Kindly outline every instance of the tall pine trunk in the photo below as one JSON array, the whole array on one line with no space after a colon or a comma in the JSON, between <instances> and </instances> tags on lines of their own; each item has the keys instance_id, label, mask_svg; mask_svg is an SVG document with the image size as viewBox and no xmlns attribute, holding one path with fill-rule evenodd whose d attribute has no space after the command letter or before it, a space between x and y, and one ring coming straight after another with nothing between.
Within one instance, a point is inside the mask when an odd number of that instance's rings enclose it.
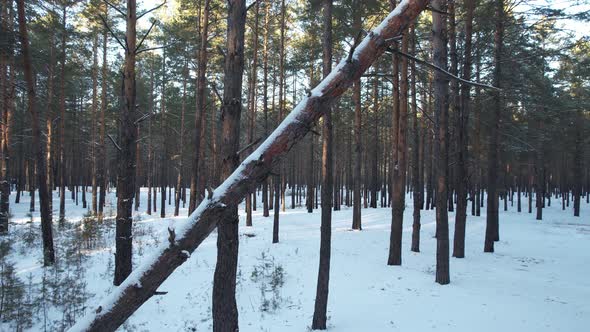
<instances>
[{"instance_id":1,"label":"tall pine trunk","mask_svg":"<svg viewBox=\"0 0 590 332\"><path fill-rule=\"evenodd\" d=\"M178 156L178 163L177 180L175 194L175 203L174 216L178 216L179 214L181 196L183 184L183 179L184 161L183 156L184 148L184 129L185 119L186 97L187 77L189 73L188 70L188 62L186 58L184 61L182 87L181 115L181 120L179 137Z\"/></svg>"},{"instance_id":2,"label":"tall pine trunk","mask_svg":"<svg viewBox=\"0 0 590 332\"><path fill-rule=\"evenodd\" d=\"M225 55L224 74L224 90L222 112L223 140L222 145L222 177L227 179L240 164L238 152L240 136L241 99L244 64L244 40L246 16L246 0L229 0L228 5L227 32L227 50ZM213 332L238 331L238 313L235 295L239 239L238 232L238 205L232 205L225 208L218 225L217 252L217 262L214 275L213 292Z\"/></svg>"},{"instance_id":3,"label":"tall pine trunk","mask_svg":"<svg viewBox=\"0 0 590 332\"><path fill-rule=\"evenodd\" d=\"M499 91L494 91L492 103L493 109L488 152L488 187L486 225L486 230L484 246L484 252L494 252L494 243L499 237L498 202L498 182L499 155L498 157L500 121L502 110L502 106L501 95ZM501 88L501 72L503 43L504 25L504 0L495 0L496 20L496 29L494 39L494 86Z\"/></svg>"},{"instance_id":4,"label":"tall pine trunk","mask_svg":"<svg viewBox=\"0 0 590 332\"><path fill-rule=\"evenodd\" d=\"M11 189L9 168L10 164L10 151L12 124L12 119L14 111L15 85L15 68L12 47L7 47L0 52L0 99L0 106L0 113L2 116L2 123L0 126L2 136L1 138L0 153L1 157L0 164L0 234L5 234L8 230L8 222L10 214L10 193ZM7 32L13 30L12 7L12 2L3 1L0 14L0 20L2 29Z\"/></svg>"},{"instance_id":5,"label":"tall pine trunk","mask_svg":"<svg viewBox=\"0 0 590 332\"><path fill-rule=\"evenodd\" d=\"M92 78L93 89L92 92L92 113L91 146L90 150L91 156L91 183L92 189L91 208L92 214L96 216L98 211L98 195L97 184L98 186L97 177L97 135L96 131L98 98L98 33L94 31L93 42L93 55Z\"/></svg>"},{"instance_id":6,"label":"tall pine trunk","mask_svg":"<svg viewBox=\"0 0 590 332\"><path fill-rule=\"evenodd\" d=\"M393 176L392 185L392 216L388 265L402 265L402 260L401 251L403 227L403 215L405 207L405 195L406 173L407 162L406 159L407 153L406 136L408 109L408 61L407 57L402 57L401 66L401 71L398 76L398 57L394 54L393 67L393 102L394 106L393 113L393 122L392 140L393 144L392 161L392 172ZM402 52L407 54L408 48L408 35L406 30L402 40ZM390 1L390 7L392 10L395 6L395 1ZM399 83L396 87L396 85L399 79Z\"/></svg>"},{"instance_id":7,"label":"tall pine trunk","mask_svg":"<svg viewBox=\"0 0 590 332\"><path fill-rule=\"evenodd\" d=\"M449 262L449 249L448 216L447 206L448 202L447 191L448 145L448 79L442 72L436 71L434 75L434 104L435 126L434 151L434 159L436 179L436 238L437 242L436 261L436 282L442 285L450 283ZM447 6L447 0L434 0L431 5L436 11L432 12L433 24L433 35L432 40L434 65L446 70L447 66L447 17L439 12L446 12Z\"/></svg>"},{"instance_id":8,"label":"tall pine trunk","mask_svg":"<svg viewBox=\"0 0 590 332\"><path fill-rule=\"evenodd\" d=\"M418 116L416 82L416 67L415 62L411 62L411 104L413 117L414 145L412 152L412 158L413 201L413 217L412 234L411 251L415 252L419 252L420 250L421 209L423 197L423 179L420 165L424 158L420 158L423 153L423 144L420 143L421 132L420 134L420 119ZM414 25L412 25L410 29L410 33L408 37L411 38L411 53L415 55L416 49L416 35Z\"/></svg>"},{"instance_id":9,"label":"tall pine trunk","mask_svg":"<svg viewBox=\"0 0 590 332\"><path fill-rule=\"evenodd\" d=\"M457 144L456 173L457 209L455 217L455 227L453 253L453 257L464 258L465 254L465 235L467 212L468 178L468 119L470 107L470 86L467 84L462 84L460 92L460 104L458 109L457 122ZM472 34L473 22L474 0L465 0L465 44L464 48L463 79L470 81L471 69Z\"/></svg>"},{"instance_id":10,"label":"tall pine trunk","mask_svg":"<svg viewBox=\"0 0 590 332\"><path fill-rule=\"evenodd\" d=\"M255 20L252 39L253 49L253 56L251 72L249 80L248 103L249 107L248 138L248 144L253 144L256 126L257 96L257 81L258 59L259 20L259 15L260 1L257 1L254 10ZM246 226L252 226L252 211L256 209L256 192L255 192L246 196L245 206L246 214ZM249 149L248 153L254 150L253 149Z\"/></svg>"},{"instance_id":11,"label":"tall pine trunk","mask_svg":"<svg viewBox=\"0 0 590 332\"><path fill-rule=\"evenodd\" d=\"M312 325L312 330L325 330L327 318L327 307L329 288L331 245L332 199L333 193L333 144L332 121L332 111L329 107L325 112L323 119L323 142L322 157L321 218L320 255L318 277L315 304ZM327 77L332 70L332 0L323 0L323 7L323 77Z\"/></svg>"},{"instance_id":12,"label":"tall pine trunk","mask_svg":"<svg viewBox=\"0 0 590 332\"><path fill-rule=\"evenodd\" d=\"M206 106L206 83L207 85L206 75L208 58L207 45L209 23L210 5L210 0L205 0L202 16L202 26L200 38L200 46L198 56L197 79L196 104L195 117L195 130L193 139L195 146L191 176L191 184L189 206L189 215L193 212L197 205L202 199L203 194L199 184L203 176L199 167L201 162L202 139L203 125ZM215 126L216 121L213 121Z\"/></svg>"},{"instance_id":13,"label":"tall pine trunk","mask_svg":"<svg viewBox=\"0 0 590 332\"><path fill-rule=\"evenodd\" d=\"M101 103L100 120L99 141L98 147L99 151L99 159L97 167L97 181L100 188L99 192L98 213L99 220L103 218L104 208L106 201L106 192L107 180L106 173L107 155L105 141L106 121L105 117L107 108L107 81L108 79L107 75L108 31L105 26L103 29L103 38L102 49L103 57L102 61L101 92ZM103 4L105 20L108 18L108 8L106 4Z\"/></svg>"},{"instance_id":14,"label":"tall pine trunk","mask_svg":"<svg viewBox=\"0 0 590 332\"><path fill-rule=\"evenodd\" d=\"M284 106L285 72L284 74L285 64L285 20L286 10L285 1L282 0L281 5L280 47L279 54L279 108L277 125L280 124L283 118ZM273 224L273 236L272 243L279 243L279 200L282 198L284 208L284 193L285 189L284 184L285 174L284 163L280 162L278 168L279 175L276 179L275 186L275 202Z\"/></svg>"},{"instance_id":15,"label":"tall pine trunk","mask_svg":"<svg viewBox=\"0 0 590 332\"><path fill-rule=\"evenodd\" d=\"M263 52L263 121L264 134L266 138L269 134L268 129L268 73L269 69L268 62L268 54L270 27L269 28L270 14L270 2L265 0L265 14ZM268 179L264 179L262 185L262 192L263 214L264 217L269 217L269 210Z\"/></svg>"},{"instance_id":16,"label":"tall pine trunk","mask_svg":"<svg viewBox=\"0 0 590 332\"><path fill-rule=\"evenodd\" d=\"M361 174L362 152L362 140L361 131L362 121L361 88L361 82L360 79L355 81L353 87L353 101L355 106L354 117L354 162L352 178L353 186L353 213L352 230L362 230L361 209ZM356 33L362 29L362 1L355 0L355 6L352 8L356 8L353 14L353 31Z\"/></svg>"},{"instance_id":17,"label":"tall pine trunk","mask_svg":"<svg viewBox=\"0 0 590 332\"><path fill-rule=\"evenodd\" d=\"M66 171L65 148L65 120L66 122L65 88L66 72L65 74L66 51L66 40L67 34L66 17L66 7L64 3L62 10L61 52L60 87L60 117L59 121L60 125L59 146L59 169L60 195L59 218L59 222L62 223L65 219L65 181Z\"/></svg>"},{"instance_id":18,"label":"tall pine trunk","mask_svg":"<svg viewBox=\"0 0 590 332\"><path fill-rule=\"evenodd\" d=\"M23 71L26 84L28 103L27 105L31 116L31 123L33 139L33 148L36 160L37 173L37 177L39 192L43 249L44 266L54 265L55 259L52 230L52 217L49 202L49 198L46 175L45 158L46 158L41 133L39 117L36 107L36 93L32 67L31 56L29 48L29 41L26 21L24 0L17 0L17 4L19 31L21 41L23 64ZM33 166L29 166L31 170ZM31 199L33 201L34 195Z\"/></svg>"},{"instance_id":19,"label":"tall pine trunk","mask_svg":"<svg viewBox=\"0 0 590 332\"><path fill-rule=\"evenodd\" d=\"M127 0L126 44L124 71L123 70L124 80L123 84L124 100L120 115L120 136L117 181L117 204L116 227L116 243L115 266L114 285L119 286L132 271L132 207L135 190L135 171L136 133L136 93L135 70L136 48L136 0Z\"/></svg>"}]
</instances>

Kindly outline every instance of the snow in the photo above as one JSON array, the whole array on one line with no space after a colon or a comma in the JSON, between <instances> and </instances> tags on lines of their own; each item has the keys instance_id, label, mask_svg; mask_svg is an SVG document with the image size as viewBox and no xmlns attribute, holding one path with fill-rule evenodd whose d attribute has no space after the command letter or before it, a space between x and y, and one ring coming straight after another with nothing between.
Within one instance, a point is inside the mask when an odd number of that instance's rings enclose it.
<instances>
[{"instance_id":1,"label":"snow","mask_svg":"<svg viewBox=\"0 0 590 332\"><path fill-rule=\"evenodd\" d=\"M404 215L403 266L386 266L390 230L391 212L390 208L362 209L363 231L351 231L352 208L333 212L332 259L328 313L329 330L338 332L359 331L575 331L586 331L590 321L590 218L590 206L583 201L580 218L573 217L571 207L562 212L559 199L544 210L544 221L536 221L533 214L528 214L527 200L523 199L523 213L518 213L515 206L500 212L500 238L494 254L483 254L485 226L485 207L480 218L467 215L466 259L451 258L451 285L441 286L434 282L436 241L433 237L435 229L434 211L422 211L421 253L410 253L412 198L408 196ZM281 213L280 244L272 244L272 218L263 218L261 208L254 212L253 227L240 226L240 244L237 295L241 331L304 331L311 325L317 278L320 227L320 212L308 214L303 206ZM190 330L207 331L211 329L211 291L216 258L215 231L160 288L167 295L155 296L140 308L119 330L178 331ZM175 221L178 235L186 217L159 218L159 210L152 217L140 212L136 226L146 231L134 234L134 266L139 266L159 253L161 246L168 246L168 226ZM92 293L87 302L87 313L103 301L113 301L112 272L109 263L115 248L90 251L85 277L88 291ZM272 297L270 287L251 277L256 268L269 261L284 269L284 285L278 289L279 306L276 310L260 311L263 299ZM39 262L42 254L40 245L23 253L14 252L12 258L21 277L31 274L38 280L44 271ZM26 226L29 198L25 195L18 206L11 197L12 218L11 231ZM70 200L68 195L66 210L69 223L81 219L85 211ZM109 193L107 209L114 209L115 193ZM454 214L450 212L450 238L452 243ZM37 321L31 331L43 330L43 322ZM143 190L141 211L145 211L147 194ZM140 285L138 279L127 279L125 284ZM62 316L59 312L50 312L55 320ZM243 223L244 211L241 205L240 214ZM36 211L34 223L40 222ZM9 330L5 325L0 325L0 330Z\"/></svg>"}]
</instances>

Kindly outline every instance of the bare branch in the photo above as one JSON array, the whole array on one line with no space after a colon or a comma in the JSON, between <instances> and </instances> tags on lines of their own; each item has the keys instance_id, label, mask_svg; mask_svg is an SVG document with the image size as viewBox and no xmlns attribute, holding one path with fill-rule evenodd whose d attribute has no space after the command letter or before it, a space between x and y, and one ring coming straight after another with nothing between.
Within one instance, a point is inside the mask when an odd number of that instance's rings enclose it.
<instances>
[{"instance_id":1,"label":"bare branch","mask_svg":"<svg viewBox=\"0 0 590 332\"><path fill-rule=\"evenodd\" d=\"M137 119L134 124L136 124L136 125L142 122L152 116L154 114L147 113L149 114L146 114Z\"/></svg>"},{"instance_id":2,"label":"bare branch","mask_svg":"<svg viewBox=\"0 0 590 332\"><path fill-rule=\"evenodd\" d=\"M365 30L359 30L354 40L353 44L350 49L347 59L347 62L351 62L353 54L354 54L355 50L358 45L360 41L361 35L364 31Z\"/></svg>"},{"instance_id":3,"label":"bare branch","mask_svg":"<svg viewBox=\"0 0 590 332\"><path fill-rule=\"evenodd\" d=\"M126 18L126 13L121 9L116 6L110 2L106 0L103 0L107 5L115 10L124 18Z\"/></svg>"},{"instance_id":4,"label":"bare branch","mask_svg":"<svg viewBox=\"0 0 590 332\"><path fill-rule=\"evenodd\" d=\"M149 10L148 10L137 16L137 20L138 20L149 13L154 11L160 8L166 4L166 1L163 2L163 3Z\"/></svg>"},{"instance_id":5,"label":"bare branch","mask_svg":"<svg viewBox=\"0 0 590 332\"><path fill-rule=\"evenodd\" d=\"M239 155L243 153L253 146L257 144L262 138L263 137L260 137L258 138L241 149L235 154Z\"/></svg>"},{"instance_id":6,"label":"bare branch","mask_svg":"<svg viewBox=\"0 0 590 332\"><path fill-rule=\"evenodd\" d=\"M127 48L116 35L111 29L106 20L101 14L98 14L104 25L115 39L116 39L120 46L126 51L128 50Z\"/></svg>"},{"instance_id":7,"label":"bare branch","mask_svg":"<svg viewBox=\"0 0 590 332\"><path fill-rule=\"evenodd\" d=\"M226 56L225 52L221 47L220 45L217 45L217 49L220 54L224 57Z\"/></svg>"},{"instance_id":8,"label":"bare branch","mask_svg":"<svg viewBox=\"0 0 590 332\"><path fill-rule=\"evenodd\" d=\"M116 148L120 151L122 151L121 147L117 144L113 137L109 134L107 134L108 137Z\"/></svg>"},{"instance_id":9,"label":"bare branch","mask_svg":"<svg viewBox=\"0 0 590 332\"><path fill-rule=\"evenodd\" d=\"M220 101L221 102L223 102L223 98L222 97L217 89L217 88L213 82L211 82L211 86L213 91Z\"/></svg>"},{"instance_id":10,"label":"bare branch","mask_svg":"<svg viewBox=\"0 0 590 332\"><path fill-rule=\"evenodd\" d=\"M432 6L428 6L427 8L426 6L426 10L427 10L443 15L448 15L448 13L444 11L437 9L433 8Z\"/></svg>"},{"instance_id":11,"label":"bare branch","mask_svg":"<svg viewBox=\"0 0 590 332\"><path fill-rule=\"evenodd\" d=\"M250 5L247 6L246 11L247 12L258 3L258 0L253 1Z\"/></svg>"},{"instance_id":12,"label":"bare branch","mask_svg":"<svg viewBox=\"0 0 590 332\"><path fill-rule=\"evenodd\" d=\"M144 52L160 49L166 48L171 46L173 44L167 44L169 45L165 45L156 47L147 48L140 50L136 51L136 55L140 54Z\"/></svg>"},{"instance_id":13,"label":"bare branch","mask_svg":"<svg viewBox=\"0 0 590 332\"><path fill-rule=\"evenodd\" d=\"M154 20L151 25L147 32L144 35L141 39L134 51L136 55L142 45L144 41L151 31L155 25L157 21L155 20Z\"/></svg>"},{"instance_id":14,"label":"bare branch","mask_svg":"<svg viewBox=\"0 0 590 332\"><path fill-rule=\"evenodd\" d=\"M494 86L476 82L471 81L463 79L451 73L444 69L426 61L417 58L409 54L403 52L397 49L389 47L387 50L392 53L395 53L403 56L420 64L424 65L442 73L454 80L456 80L465 84L476 86L484 88L491 89L498 91L503 91L499 88Z\"/></svg>"}]
</instances>

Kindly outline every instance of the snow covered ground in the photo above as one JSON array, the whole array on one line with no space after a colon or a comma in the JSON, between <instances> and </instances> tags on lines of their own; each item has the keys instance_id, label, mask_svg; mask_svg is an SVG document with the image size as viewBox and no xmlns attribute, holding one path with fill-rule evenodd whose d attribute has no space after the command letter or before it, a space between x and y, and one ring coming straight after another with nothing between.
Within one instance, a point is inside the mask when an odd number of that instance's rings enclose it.
<instances>
[{"instance_id":1,"label":"snow covered ground","mask_svg":"<svg viewBox=\"0 0 590 332\"><path fill-rule=\"evenodd\" d=\"M500 240L494 254L484 254L485 208L479 218L468 215L465 259L451 258L451 285L441 286L434 282L436 241L433 237L435 228L434 211L422 211L421 253L410 253L412 199L408 196L404 220L403 266L387 266L391 209L362 209L363 231L351 231L352 209L333 212L332 260L328 309L330 331L587 331L590 320L590 206L583 201L581 217L574 218L571 207L563 211L558 200L544 210L544 221L536 221L524 201L523 213L516 212L516 205L500 213ZM237 297L241 331L307 331L311 325L319 256L320 212L309 214L301 207L281 213L280 244L272 244L272 218L264 218L260 207L254 214L253 227L240 226L240 246ZM215 232L195 252L159 289L168 294L155 296L137 311L120 330L127 331L211 331L211 290L216 258ZM111 290L114 246L112 222L99 226L105 229L103 235L82 251L87 258L82 262L88 308L92 308ZM28 223L29 196L25 194L19 205L11 198L11 234L15 247L9 257L16 265L17 275L22 279L39 284L43 274L40 238L26 248L15 239L39 228L38 212L33 213L34 224ZM144 190L135 228L134 265L138 265L156 244L167 239L167 227L171 219L181 224L187 209L181 211L181 217L161 219L159 211L151 216L145 214L147 194ZM37 312L32 331L56 329L64 315L56 307ZM76 227L87 211L68 198L66 204L68 224ZM56 222L54 228L58 250L66 251L69 228L60 228ZM115 213L116 196L112 193L108 196L107 215ZM452 245L454 213L449 213L450 231ZM0 323L0 330L10 330L10 325ZM54 192L54 208L58 207L58 197ZM167 206L167 214L172 215L173 206Z\"/></svg>"}]
</instances>

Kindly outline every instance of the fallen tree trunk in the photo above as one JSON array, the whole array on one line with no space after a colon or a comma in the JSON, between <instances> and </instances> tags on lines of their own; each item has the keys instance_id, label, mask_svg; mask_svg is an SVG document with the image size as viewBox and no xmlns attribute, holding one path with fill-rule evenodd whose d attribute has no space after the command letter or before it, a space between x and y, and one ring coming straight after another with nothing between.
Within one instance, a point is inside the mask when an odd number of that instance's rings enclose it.
<instances>
[{"instance_id":1,"label":"fallen tree trunk","mask_svg":"<svg viewBox=\"0 0 590 332\"><path fill-rule=\"evenodd\" d=\"M114 331L145 302L156 293L158 287L171 275L174 270L187 260L190 255L216 227L227 206L236 206L265 179L279 160L299 141L307 134L315 122L322 116L324 111L354 83L391 44L416 18L426 7L428 0L404 0L376 29L368 34L360 44L351 50L350 54L316 87L311 91L274 131L208 198L204 200L186 221L176 227L169 226L169 243L163 245L137 269L95 309L79 321L69 331Z\"/></svg>"}]
</instances>

